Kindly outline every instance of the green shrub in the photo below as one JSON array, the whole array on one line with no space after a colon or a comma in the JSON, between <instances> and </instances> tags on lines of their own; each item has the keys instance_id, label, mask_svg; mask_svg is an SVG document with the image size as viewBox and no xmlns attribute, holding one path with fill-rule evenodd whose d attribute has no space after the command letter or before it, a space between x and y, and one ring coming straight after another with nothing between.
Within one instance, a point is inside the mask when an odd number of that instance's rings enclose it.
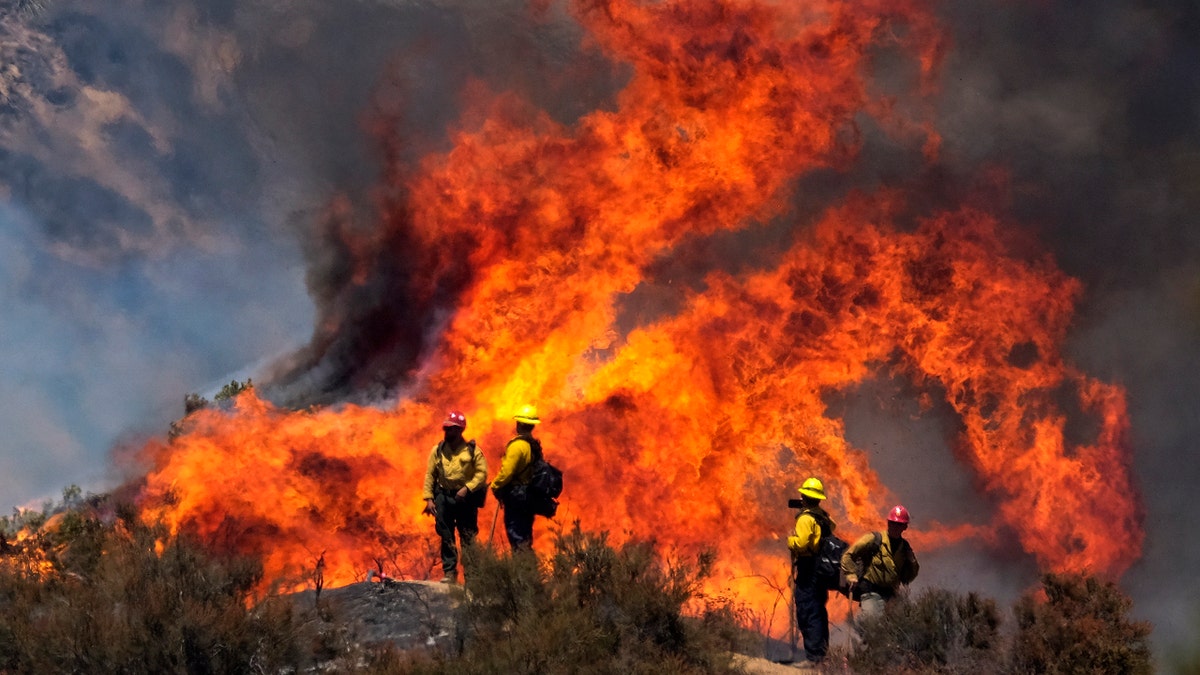
<instances>
[{"instance_id":1,"label":"green shrub","mask_svg":"<svg viewBox=\"0 0 1200 675\"><path fill-rule=\"evenodd\" d=\"M1131 622L1125 617L1132 603L1114 584L1087 577L1046 573L1042 579L1044 598L1036 593L1025 594L1014 607L1017 625L1013 643L1011 663L1015 673L1062 674L1133 674L1153 672L1148 638L1151 628L1147 622Z\"/></svg>"},{"instance_id":2,"label":"green shrub","mask_svg":"<svg viewBox=\"0 0 1200 675\"><path fill-rule=\"evenodd\" d=\"M252 380L248 378L245 382L240 382L236 380L232 380L229 384L224 385L214 396L214 402L223 407L228 407L243 392L255 389Z\"/></svg>"},{"instance_id":3,"label":"green shrub","mask_svg":"<svg viewBox=\"0 0 1200 675\"><path fill-rule=\"evenodd\" d=\"M962 596L943 589L931 589L925 591L914 600L901 596L888 603L882 616L870 619L860 619L853 625L858 641L847 661L856 673L885 673L908 672L933 673L998 673L998 663L1002 662L999 631L1000 617L994 601L971 593Z\"/></svg>"}]
</instances>

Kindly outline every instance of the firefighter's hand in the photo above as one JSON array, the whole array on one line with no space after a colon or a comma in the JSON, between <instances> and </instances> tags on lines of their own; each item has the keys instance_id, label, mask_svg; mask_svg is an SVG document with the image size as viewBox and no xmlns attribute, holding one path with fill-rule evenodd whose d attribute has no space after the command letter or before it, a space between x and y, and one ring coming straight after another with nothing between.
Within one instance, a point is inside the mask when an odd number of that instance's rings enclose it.
<instances>
[{"instance_id":1,"label":"firefighter's hand","mask_svg":"<svg viewBox=\"0 0 1200 675\"><path fill-rule=\"evenodd\" d=\"M432 499L425 499L425 506L423 510L423 515L435 516L436 512L434 502Z\"/></svg>"},{"instance_id":2,"label":"firefighter's hand","mask_svg":"<svg viewBox=\"0 0 1200 675\"><path fill-rule=\"evenodd\" d=\"M456 493L456 500L462 500L466 498L470 491L464 486Z\"/></svg>"}]
</instances>

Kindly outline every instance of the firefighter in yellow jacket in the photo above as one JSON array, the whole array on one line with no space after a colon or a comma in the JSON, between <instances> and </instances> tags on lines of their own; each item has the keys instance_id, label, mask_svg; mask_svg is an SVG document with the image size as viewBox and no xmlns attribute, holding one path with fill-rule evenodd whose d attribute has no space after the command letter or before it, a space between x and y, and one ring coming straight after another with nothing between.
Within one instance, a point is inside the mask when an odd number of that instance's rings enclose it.
<instances>
[{"instance_id":1,"label":"firefighter in yellow jacket","mask_svg":"<svg viewBox=\"0 0 1200 675\"><path fill-rule=\"evenodd\" d=\"M849 546L842 557L841 567L851 588L851 597L858 600L864 616L878 616L882 613L886 602L894 597L899 586L911 583L919 573L919 564L911 546L902 536L911 519L905 506L897 505L889 512L886 532L868 533Z\"/></svg>"},{"instance_id":2,"label":"firefighter in yellow jacket","mask_svg":"<svg viewBox=\"0 0 1200 675\"><path fill-rule=\"evenodd\" d=\"M540 422L536 407L527 403L514 414L516 436L509 441L506 447L501 467L491 484L492 490L503 505L505 530L512 551L532 549L534 515L525 498L524 487L528 485L532 477L532 463L535 452L534 445L540 442L532 436L534 428Z\"/></svg>"},{"instance_id":3,"label":"firefighter in yellow jacket","mask_svg":"<svg viewBox=\"0 0 1200 675\"><path fill-rule=\"evenodd\" d=\"M455 539L457 534L463 548L474 542L478 532L478 511L486 494L487 468L486 460L474 440L466 441L463 436L467 423L463 412L451 411L443 423L444 439L433 447L428 458L423 487L424 513L435 517L435 529L441 540L440 554L444 574L442 582L453 583L457 582L458 550Z\"/></svg>"},{"instance_id":4,"label":"firefighter in yellow jacket","mask_svg":"<svg viewBox=\"0 0 1200 675\"><path fill-rule=\"evenodd\" d=\"M827 605L829 591L817 583L815 572L816 556L822 536L833 534L835 524L821 506L825 496L822 482L817 477L809 477L800 488L802 507L796 519L794 533L788 539L788 546L792 556L794 580L793 593L797 625L802 637L808 667L815 666L823 661L827 652L829 635Z\"/></svg>"}]
</instances>

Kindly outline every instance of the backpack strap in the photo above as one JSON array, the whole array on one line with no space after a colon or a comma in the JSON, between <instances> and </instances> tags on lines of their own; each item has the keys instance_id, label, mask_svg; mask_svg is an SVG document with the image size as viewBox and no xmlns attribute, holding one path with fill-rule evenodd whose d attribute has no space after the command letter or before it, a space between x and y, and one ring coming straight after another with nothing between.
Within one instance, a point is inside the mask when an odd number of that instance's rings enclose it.
<instances>
[{"instance_id":1,"label":"backpack strap","mask_svg":"<svg viewBox=\"0 0 1200 675\"><path fill-rule=\"evenodd\" d=\"M851 559L855 562L856 572L860 582L864 582L869 583L863 577L870 567L871 564L880 552L882 544L882 534L878 531L872 532L874 550L869 558L863 559L856 556Z\"/></svg>"},{"instance_id":2,"label":"backpack strap","mask_svg":"<svg viewBox=\"0 0 1200 675\"><path fill-rule=\"evenodd\" d=\"M832 534L834 529L831 519L825 513L809 508L801 510L800 515L808 514L814 519L821 531L821 536L828 534Z\"/></svg>"},{"instance_id":3,"label":"backpack strap","mask_svg":"<svg viewBox=\"0 0 1200 675\"><path fill-rule=\"evenodd\" d=\"M509 441L506 447L519 440L523 440L529 444L531 449L531 464L543 460L542 447L540 441L529 434L519 434Z\"/></svg>"},{"instance_id":4,"label":"backpack strap","mask_svg":"<svg viewBox=\"0 0 1200 675\"><path fill-rule=\"evenodd\" d=\"M874 561L874 559L878 557L882 559L881 552L882 554L882 533L878 531L873 532L874 546L875 549L871 557L869 562ZM867 570L864 566L864 572Z\"/></svg>"}]
</instances>

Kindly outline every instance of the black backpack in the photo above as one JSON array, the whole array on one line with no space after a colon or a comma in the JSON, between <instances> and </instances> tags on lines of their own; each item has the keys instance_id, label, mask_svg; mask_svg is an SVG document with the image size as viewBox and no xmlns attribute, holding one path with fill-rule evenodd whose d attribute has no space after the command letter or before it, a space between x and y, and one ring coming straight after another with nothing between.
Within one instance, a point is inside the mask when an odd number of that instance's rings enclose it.
<instances>
[{"instance_id":1,"label":"black backpack","mask_svg":"<svg viewBox=\"0 0 1200 675\"><path fill-rule=\"evenodd\" d=\"M531 476L529 483L524 486L514 486L514 488L524 487L523 499L526 505L534 514L550 518L555 516L559 505L557 499L563 491L563 472L545 460L540 441L530 436L521 435L514 439L526 440L531 446L532 458L530 466ZM513 494L520 500L522 490L514 489Z\"/></svg>"},{"instance_id":2,"label":"black backpack","mask_svg":"<svg viewBox=\"0 0 1200 675\"><path fill-rule=\"evenodd\" d=\"M531 492L542 498L555 499L561 495L563 488L563 472L545 460L540 441L530 437L533 456L530 482L529 487Z\"/></svg>"},{"instance_id":3,"label":"black backpack","mask_svg":"<svg viewBox=\"0 0 1200 675\"><path fill-rule=\"evenodd\" d=\"M842 556L848 547L848 543L833 534L833 524L825 515L815 511L806 510L801 513L807 513L815 519L821 531L820 539L814 559L814 577L817 587L840 592L845 592L849 589L841 567Z\"/></svg>"}]
</instances>

